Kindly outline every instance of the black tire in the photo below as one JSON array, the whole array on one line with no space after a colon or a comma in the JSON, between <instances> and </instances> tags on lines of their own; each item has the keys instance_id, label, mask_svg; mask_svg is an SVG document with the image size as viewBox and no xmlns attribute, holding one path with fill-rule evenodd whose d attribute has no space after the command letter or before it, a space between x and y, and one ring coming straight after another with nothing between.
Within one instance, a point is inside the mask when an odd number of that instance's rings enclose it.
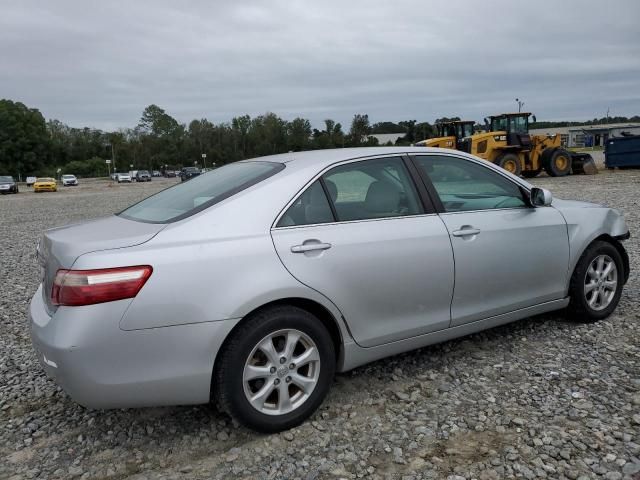
<instances>
[{"instance_id":1,"label":"black tire","mask_svg":"<svg viewBox=\"0 0 640 480\"><path fill-rule=\"evenodd\" d=\"M285 305L268 308L257 313L246 319L236 328L225 342L219 354L213 376L213 395L221 408L246 427L262 432L269 433L290 429L304 422L320 405L328 392L334 376L336 359L334 344L329 333L320 320L310 313L300 308ZM314 342L319 354L319 370L317 383L307 399L291 412L277 415L264 413L253 407L245 395L243 376L244 366L255 347L266 337L283 329L295 329L305 334Z\"/></svg>"},{"instance_id":2,"label":"black tire","mask_svg":"<svg viewBox=\"0 0 640 480\"><path fill-rule=\"evenodd\" d=\"M567 176L571 171L571 155L566 149L558 148L553 150L547 155L545 155L545 161L543 165L547 174L554 177Z\"/></svg>"},{"instance_id":3,"label":"black tire","mask_svg":"<svg viewBox=\"0 0 640 480\"><path fill-rule=\"evenodd\" d=\"M619 252L611 243L603 241L596 241L591 244L583 253L578 262L571 277L569 291L570 302L567 308L567 316L574 321L589 323L601 320L607 317L614 311L618 304L620 299L624 283L625 275L624 264ZM586 279L590 265L599 255L605 255L612 259L617 269L617 284L615 292L609 304L603 309L595 309L590 306L587 300L585 290L585 286Z\"/></svg>"},{"instance_id":4,"label":"black tire","mask_svg":"<svg viewBox=\"0 0 640 480\"><path fill-rule=\"evenodd\" d=\"M533 170L525 170L521 172L522 176L525 178L533 178L537 176L538 176L542 169L540 168Z\"/></svg>"},{"instance_id":5,"label":"black tire","mask_svg":"<svg viewBox=\"0 0 640 480\"><path fill-rule=\"evenodd\" d=\"M513 174L513 175L520 176L521 172L521 164L519 156L516 153L508 152L504 153L497 158L495 163L502 168Z\"/></svg>"}]
</instances>

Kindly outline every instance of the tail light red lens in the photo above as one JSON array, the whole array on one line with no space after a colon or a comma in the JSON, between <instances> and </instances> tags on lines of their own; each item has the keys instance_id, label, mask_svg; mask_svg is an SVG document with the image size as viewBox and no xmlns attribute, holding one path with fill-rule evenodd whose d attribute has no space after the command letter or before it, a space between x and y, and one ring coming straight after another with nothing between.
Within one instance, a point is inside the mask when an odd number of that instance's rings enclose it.
<instances>
[{"instance_id":1,"label":"tail light red lens","mask_svg":"<svg viewBox=\"0 0 640 480\"><path fill-rule=\"evenodd\" d=\"M53 305L80 306L107 302L135 297L151 275L153 270L151 266L138 266L91 270L70 270L62 269L58 270L54 279L51 295Z\"/></svg>"}]
</instances>

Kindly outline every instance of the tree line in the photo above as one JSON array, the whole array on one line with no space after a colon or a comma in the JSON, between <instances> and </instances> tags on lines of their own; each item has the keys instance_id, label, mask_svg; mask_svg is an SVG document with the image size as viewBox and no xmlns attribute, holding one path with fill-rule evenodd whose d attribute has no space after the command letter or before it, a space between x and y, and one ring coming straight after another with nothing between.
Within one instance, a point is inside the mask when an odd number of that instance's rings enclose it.
<instances>
[{"instance_id":1,"label":"tree line","mask_svg":"<svg viewBox=\"0 0 640 480\"><path fill-rule=\"evenodd\" d=\"M322 129L312 128L310 120L298 117L288 121L270 112L252 118L248 115L236 116L229 122L213 123L205 118L192 120L188 125L180 123L159 106L151 104L143 110L139 123L135 127L109 132L91 128L74 128L54 119L46 120L38 110L10 100L0 100L0 175L11 175L24 178L28 175L55 176L58 171L84 176L104 176L109 171L105 159L112 159L111 168L127 172L132 164L134 169L161 170L196 165L210 168L243 159L292 151L379 145L373 134L398 133L397 140L387 144L406 145L437 135L434 126L428 122L408 121L371 123L367 114L355 114L347 131L340 123L330 119L324 120ZM619 121L640 121L637 116ZM436 119L435 123L449 119ZM542 127L553 126L546 123Z\"/></svg>"}]
</instances>

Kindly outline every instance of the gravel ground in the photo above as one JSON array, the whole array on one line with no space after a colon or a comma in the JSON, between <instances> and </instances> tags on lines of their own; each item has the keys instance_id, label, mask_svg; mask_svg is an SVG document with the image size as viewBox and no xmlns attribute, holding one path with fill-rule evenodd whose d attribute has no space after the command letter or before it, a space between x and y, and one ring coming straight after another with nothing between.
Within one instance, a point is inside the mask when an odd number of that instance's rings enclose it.
<instances>
[{"instance_id":1,"label":"gravel ground","mask_svg":"<svg viewBox=\"0 0 640 480\"><path fill-rule=\"evenodd\" d=\"M26 479L84 478L114 479L199 478L443 478L456 479L533 478L604 479L640 478L640 338L639 257L640 213L638 202L640 170L603 172L598 175L534 179L535 184L549 188L557 197L596 201L624 211L633 236L626 244L631 257L632 273L616 313L606 321L590 325L568 323L558 314L545 315L373 363L337 377L327 400L311 420L287 433L265 436L243 429L210 406L101 411L85 409L75 404L43 374L31 349L26 320L27 305L37 286L37 269L33 255L38 235L46 228L112 213L170 183L169 179L142 185L87 184L52 194L25 193L0 197L0 240L2 284L0 291L0 478Z\"/></svg>"}]
</instances>

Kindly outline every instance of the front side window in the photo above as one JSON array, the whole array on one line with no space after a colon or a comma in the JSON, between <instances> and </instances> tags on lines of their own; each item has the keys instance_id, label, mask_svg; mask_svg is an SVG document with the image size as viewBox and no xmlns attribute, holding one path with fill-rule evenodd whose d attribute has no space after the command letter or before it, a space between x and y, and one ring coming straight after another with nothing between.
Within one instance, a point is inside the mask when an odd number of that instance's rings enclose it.
<instances>
[{"instance_id":1,"label":"front side window","mask_svg":"<svg viewBox=\"0 0 640 480\"><path fill-rule=\"evenodd\" d=\"M416 156L416 163L430 179L441 201L446 212L453 212L483 210L503 208L519 208L527 206L523 194L518 185L490 169L468 160L451 156L434 156Z\"/></svg>"},{"instance_id":2,"label":"front side window","mask_svg":"<svg viewBox=\"0 0 640 480\"><path fill-rule=\"evenodd\" d=\"M284 168L284 164L270 162L253 161L233 163L196 177L188 181L162 191L122 211L118 215L131 220L153 223L167 223L187 217L205 209L231 196L272 176Z\"/></svg>"},{"instance_id":3,"label":"front side window","mask_svg":"<svg viewBox=\"0 0 640 480\"><path fill-rule=\"evenodd\" d=\"M413 183L407 171L401 158L395 157L354 162L336 167L325 174L323 178L332 201L339 221L348 221L394 217L421 214L423 210Z\"/></svg>"}]
</instances>

